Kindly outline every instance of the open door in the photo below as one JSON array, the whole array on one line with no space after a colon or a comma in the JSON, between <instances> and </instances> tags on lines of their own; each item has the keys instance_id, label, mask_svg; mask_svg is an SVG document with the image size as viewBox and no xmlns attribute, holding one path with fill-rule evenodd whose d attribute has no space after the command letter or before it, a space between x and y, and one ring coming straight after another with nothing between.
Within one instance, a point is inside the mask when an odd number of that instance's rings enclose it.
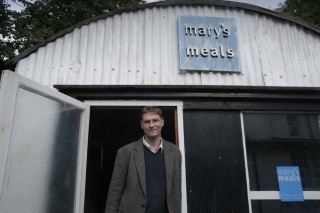
<instances>
[{"instance_id":1,"label":"open door","mask_svg":"<svg viewBox=\"0 0 320 213\"><path fill-rule=\"evenodd\" d=\"M88 147L87 174L86 179L86 192L84 213L100 213L104 212L108 190L113 170L117 150L128 143L138 140L143 134L140 124L140 112L143 107L153 105L161 108L165 122L161 135L165 139L178 145L182 155L182 212L188 212L187 207L185 165L185 158L183 118L183 101L138 100L86 100L84 103L90 106L90 121Z\"/></svg>"},{"instance_id":2,"label":"open door","mask_svg":"<svg viewBox=\"0 0 320 213\"><path fill-rule=\"evenodd\" d=\"M41 213L72 212L82 212L84 203L85 173L86 166L89 107L81 102L9 71L4 71L1 81L0 100L0 212L6 213L19 212Z\"/></svg>"},{"instance_id":3,"label":"open door","mask_svg":"<svg viewBox=\"0 0 320 213\"><path fill-rule=\"evenodd\" d=\"M141 138L143 134L140 122L141 119L140 112L144 105L136 106L124 105L126 106L97 106L91 105L90 110L90 115L88 145L86 185L86 189L84 209L84 213L104 213L105 211L107 196L109 190L109 186L112 176L117 150L126 145ZM178 133L175 127L176 123L175 112L177 111L175 106L163 106L161 107L165 125L161 134L163 138L170 142L177 143ZM147 105L151 105L151 102L143 102ZM104 103L109 103L111 102L105 101Z\"/></svg>"}]
</instances>

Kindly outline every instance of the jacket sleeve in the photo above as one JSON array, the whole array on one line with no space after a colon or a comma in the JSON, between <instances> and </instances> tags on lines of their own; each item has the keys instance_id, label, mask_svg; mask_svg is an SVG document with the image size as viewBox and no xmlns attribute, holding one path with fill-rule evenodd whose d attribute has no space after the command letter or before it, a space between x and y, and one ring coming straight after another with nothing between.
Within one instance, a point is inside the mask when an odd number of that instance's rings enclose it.
<instances>
[{"instance_id":1,"label":"jacket sleeve","mask_svg":"<svg viewBox=\"0 0 320 213\"><path fill-rule=\"evenodd\" d=\"M125 160L126 156L122 151L122 149L118 150L116 158L112 177L109 189L107 200L105 213L115 213L119 210L118 209L123 193L126 186L127 172L128 170L127 165Z\"/></svg>"}]
</instances>

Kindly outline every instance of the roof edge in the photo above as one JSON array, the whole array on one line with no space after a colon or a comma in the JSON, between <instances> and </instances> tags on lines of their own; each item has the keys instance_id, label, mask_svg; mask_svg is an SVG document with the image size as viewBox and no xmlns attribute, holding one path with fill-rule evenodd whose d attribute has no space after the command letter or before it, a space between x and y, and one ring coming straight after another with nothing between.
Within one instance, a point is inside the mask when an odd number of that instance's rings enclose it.
<instances>
[{"instance_id":1,"label":"roof edge","mask_svg":"<svg viewBox=\"0 0 320 213\"><path fill-rule=\"evenodd\" d=\"M318 34L320 34L320 28L298 18L294 17L288 15L264 8L250 4L237 2L217 0L168 0L166 1L162 1L150 3L140 4L136 6L128 8L116 10L116 11L105 13L101 15L82 21L52 36L44 41L37 44L25 50L7 62L6 66L13 70L15 69L16 65L19 61L35 52L40 48L46 45L71 32L75 29L106 18L111 17L115 15L127 12L132 12L146 9L156 7L182 6L218 6L231 8L238 9L243 9L248 10L270 16L274 18L284 20L301 26Z\"/></svg>"}]
</instances>

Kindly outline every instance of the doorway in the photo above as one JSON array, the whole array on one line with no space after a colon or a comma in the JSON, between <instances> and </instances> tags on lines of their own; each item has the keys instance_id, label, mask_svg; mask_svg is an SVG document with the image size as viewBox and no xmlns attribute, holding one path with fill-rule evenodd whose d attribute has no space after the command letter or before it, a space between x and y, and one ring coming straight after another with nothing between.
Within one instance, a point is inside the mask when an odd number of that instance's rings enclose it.
<instances>
[{"instance_id":1,"label":"doorway","mask_svg":"<svg viewBox=\"0 0 320 213\"><path fill-rule=\"evenodd\" d=\"M112 175L117 150L128 143L135 141L142 137L143 131L140 126L140 111L143 106L91 106L90 113L89 133L87 159L86 185L85 194L85 200L84 213L104 213L109 186ZM163 116L165 123L162 133L163 138L174 143L178 143L177 122L177 108L173 106L159 106L162 110Z\"/></svg>"}]
</instances>

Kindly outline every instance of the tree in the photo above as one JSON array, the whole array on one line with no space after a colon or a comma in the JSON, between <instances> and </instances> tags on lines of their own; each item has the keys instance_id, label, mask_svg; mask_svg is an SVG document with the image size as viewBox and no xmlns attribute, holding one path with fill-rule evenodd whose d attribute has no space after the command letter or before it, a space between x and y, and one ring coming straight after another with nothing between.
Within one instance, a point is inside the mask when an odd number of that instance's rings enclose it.
<instances>
[{"instance_id":1,"label":"tree","mask_svg":"<svg viewBox=\"0 0 320 213\"><path fill-rule=\"evenodd\" d=\"M12 28L14 25L13 20L14 22L14 16L16 12L8 10L9 5L7 4L1 3L0 6L0 41L1 39L0 46L0 68L4 66L5 61L14 56L15 45L12 33Z\"/></svg>"},{"instance_id":2,"label":"tree","mask_svg":"<svg viewBox=\"0 0 320 213\"><path fill-rule=\"evenodd\" d=\"M297 17L314 25L319 27L320 25L320 4L319 0L285 0L285 2L280 4L279 3L279 8L276 9L276 11Z\"/></svg>"},{"instance_id":3,"label":"tree","mask_svg":"<svg viewBox=\"0 0 320 213\"><path fill-rule=\"evenodd\" d=\"M1 15L1 28L0 35L2 35L0 46L0 61L4 62L13 57L15 52L20 52L32 46L45 40L61 31L82 21L101 14L124 8L133 6L145 2L142 0L36 0L32 3L31 0L18 0L27 7L20 12L10 11L4 8L4 16Z\"/></svg>"}]
</instances>

